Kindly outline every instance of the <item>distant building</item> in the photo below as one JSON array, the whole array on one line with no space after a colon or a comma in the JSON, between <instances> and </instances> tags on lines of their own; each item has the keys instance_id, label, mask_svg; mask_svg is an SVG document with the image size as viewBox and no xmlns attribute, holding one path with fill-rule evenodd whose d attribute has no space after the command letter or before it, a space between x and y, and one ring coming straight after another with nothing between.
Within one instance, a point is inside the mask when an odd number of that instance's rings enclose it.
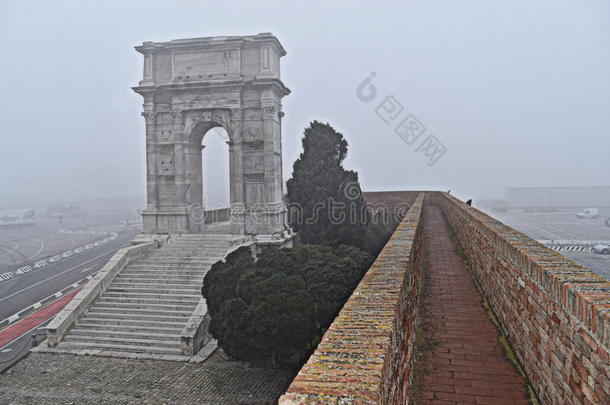
<instances>
[{"instance_id":1,"label":"distant building","mask_svg":"<svg viewBox=\"0 0 610 405\"><path fill-rule=\"evenodd\" d=\"M12 227L31 226L36 224L36 215L34 209L0 209L0 227Z\"/></svg>"}]
</instances>

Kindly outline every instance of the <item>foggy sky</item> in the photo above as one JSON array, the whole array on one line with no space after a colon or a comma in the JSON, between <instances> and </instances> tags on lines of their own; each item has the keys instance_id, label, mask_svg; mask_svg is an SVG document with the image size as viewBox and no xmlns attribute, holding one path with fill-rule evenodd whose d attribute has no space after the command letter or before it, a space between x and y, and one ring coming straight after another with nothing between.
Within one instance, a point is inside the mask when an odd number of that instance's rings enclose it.
<instances>
[{"instance_id":1,"label":"foggy sky","mask_svg":"<svg viewBox=\"0 0 610 405\"><path fill-rule=\"evenodd\" d=\"M42 201L104 196L145 196L145 122L140 115L142 99L130 89L142 78L142 57L132 47L143 42L193 37L274 33L289 53L282 60L282 80L293 92L284 98L283 141L284 181L288 179L301 148L302 131L311 119L326 120L349 139L349 155L344 166L358 171L363 189L450 189L464 197L498 197L506 186L610 185L610 2L604 1L456 1L318 1L298 2L264 1L8 1L0 1L0 206L30 206ZM356 87L373 71L379 98L392 95L448 148L446 154L433 166L427 165L425 156L403 141L375 113L376 102L365 103L356 98ZM206 167L220 166L226 174L206 173L208 187L225 193L227 158L222 142L215 142L204 151L214 157Z\"/></svg>"}]
</instances>

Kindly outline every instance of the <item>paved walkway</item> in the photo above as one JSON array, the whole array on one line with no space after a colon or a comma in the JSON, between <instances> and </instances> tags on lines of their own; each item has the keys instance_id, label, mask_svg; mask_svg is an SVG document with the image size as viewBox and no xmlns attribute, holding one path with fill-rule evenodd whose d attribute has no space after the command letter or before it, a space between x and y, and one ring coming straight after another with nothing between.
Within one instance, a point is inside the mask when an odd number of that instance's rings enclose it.
<instances>
[{"instance_id":1,"label":"paved walkway","mask_svg":"<svg viewBox=\"0 0 610 405\"><path fill-rule=\"evenodd\" d=\"M482 300L461 257L457 252L446 221L438 207L427 205L424 212L425 264L421 314L422 318L423 340L416 366L416 389L415 404L455 405L460 404L486 404L501 405L528 404L528 394L524 379L506 357L498 339L498 330L490 320L482 304Z\"/></svg>"},{"instance_id":2,"label":"paved walkway","mask_svg":"<svg viewBox=\"0 0 610 405\"><path fill-rule=\"evenodd\" d=\"M0 376L0 404L5 405L212 405L271 405L284 392L293 376L293 371L249 367L242 363L227 360L220 352L216 352L206 362L199 364L167 361L135 360L89 356L81 356L58 354L32 353Z\"/></svg>"}]
</instances>

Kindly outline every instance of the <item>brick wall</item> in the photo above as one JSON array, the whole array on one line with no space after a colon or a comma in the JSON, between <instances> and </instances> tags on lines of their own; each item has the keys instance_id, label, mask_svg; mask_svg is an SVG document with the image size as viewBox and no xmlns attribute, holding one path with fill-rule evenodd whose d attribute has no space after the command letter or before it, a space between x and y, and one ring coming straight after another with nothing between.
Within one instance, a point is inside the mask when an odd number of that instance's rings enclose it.
<instances>
[{"instance_id":1,"label":"brick wall","mask_svg":"<svg viewBox=\"0 0 610 405\"><path fill-rule=\"evenodd\" d=\"M284 395L279 400L279 405L301 404L406 404L408 383L412 367L416 311L420 285L421 251L421 216L424 194L420 194L412 205L407 214L326 333L317 348Z\"/></svg>"},{"instance_id":2,"label":"brick wall","mask_svg":"<svg viewBox=\"0 0 610 405\"><path fill-rule=\"evenodd\" d=\"M601 277L498 221L444 193L427 194L426 199L441 206L478 282L498 318L541 401L545 404L610 404L610 282Z\"/></svg>"}]
</instances>

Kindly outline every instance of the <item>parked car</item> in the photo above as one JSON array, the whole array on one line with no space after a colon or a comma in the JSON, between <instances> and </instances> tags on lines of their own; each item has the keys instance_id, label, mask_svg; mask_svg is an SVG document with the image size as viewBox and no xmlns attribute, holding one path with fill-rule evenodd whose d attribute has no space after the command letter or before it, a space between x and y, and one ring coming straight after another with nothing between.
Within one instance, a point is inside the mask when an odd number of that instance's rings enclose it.
<instances>
[{"instance_id":1,"label":"parked car","mask_svg":"<svg viewBox=\"0 0 610 405\"><path fill-rule=\"evenodd\" d=\"M592 247L593 253L606 255L610 254L610 246L608 245L602 244L598 244Z\"/></svg>"},{"instance_id":2,"label":"parked car","mask_svg":"<svg viewBox=\"0 0 610 405\"><path fill-rule=\"evenodd\" d=\"M577 218L583 219L584 218L595 218L599 217L599 209L595 208L586 208L576 214Z\"/></svg>"}]
</instances>

